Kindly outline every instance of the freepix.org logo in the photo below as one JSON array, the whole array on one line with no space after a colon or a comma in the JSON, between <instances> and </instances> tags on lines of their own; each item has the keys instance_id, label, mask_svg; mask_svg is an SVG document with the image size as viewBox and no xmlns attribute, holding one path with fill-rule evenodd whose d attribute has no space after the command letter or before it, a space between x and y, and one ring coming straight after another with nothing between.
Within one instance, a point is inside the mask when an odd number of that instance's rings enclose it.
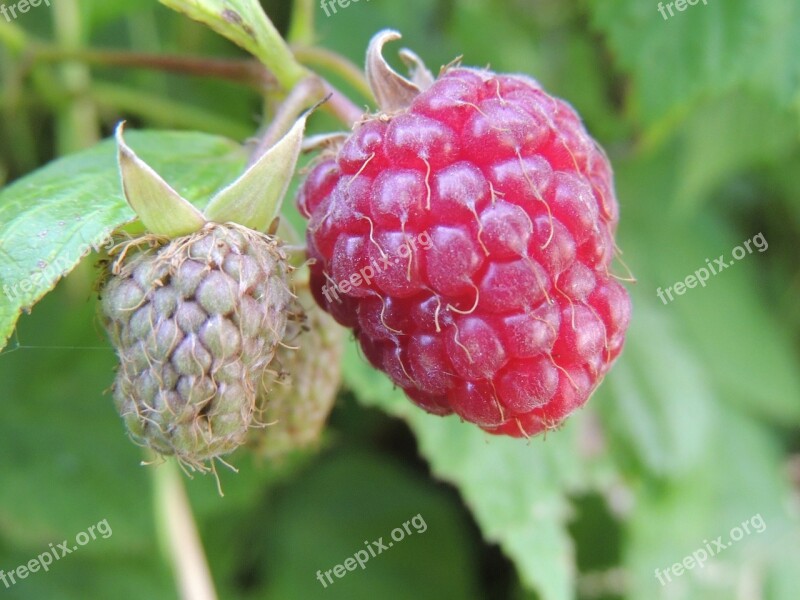
<instances>
[{"instance_id":1,"label":"freepix.org logo","mask_svg":"<svg viewBox=\"0 0 800 600\"><path fill-rule=\"evenodd\" d=\"M27 13L32 8L36 8L43 4L50 8L50 0L21 0L18 2L10 5L4 4L0 4L0 12L7 22L17 19L19 15Z\"/></svg>"},{"instance_id":2,"label":"freepix.org logo","mask_svg":"<svg viewBox=\"0 0 800 600\"><path fill-rule=\"evenodd\" d=\"M411 519L404 522L401 527L394 528L390 534L391 540L384 542L384 536L373 542L365 541L366 549L358 550L351 556L344 560L342 564L338 564L331 568L324 571L318 569L316 577L324 589L335 583L334 576L338 579L343 578L349 571L354 571L359 567L364 571L370 558L375 558L407 537L417 533L424 533L428 528L427 524L421 514L418 514Z\"/></svg>"},{"instance_id":3,"label":"freepix.org logo","mask_svg":"<svg viewBox=\"0 0 800 600\"><path fill-rule=\"evenodd\" d=\"M359 0L321 0L320 5L326 16L329 17L333 14L337 14L337 7L342 9L346 8L352 4L359 2ZM364 1L368 2L371 0L366 0Z\"/></svg>"},{"instance_id":4,"label":"freepix.org logo","mask_svg":"<svg viewBox=\"0 0 800 600\"><path fill-rule=\"evenodd\" d=\"M394 265L398 265L412 258L413 251L418 249L427 250L432 247L433 241L428 232L424 231L415 237L410 238L396 250L396 256L391 256L383 251L380 260L373 260L359 271L351 274L348 278L336 282L331 280L322 287L322 292L328 302L341 302L340 293L346 295L354 288L370 284L373 278L389 269Z\"/></svg>"},{"instance_id":5,"label":"freepix.org logo","mask_svg":"<svg viewBox=\"0 0 800 600\"><path fill-rule=\"evenodd\" d=\"M746 240L740 245L735 247L732 251L732 261L726 263L724 254L715 259L713 264L709 258L705 259L707 267L700 267L692 275L688 275L685 279L663 289L659 286L655 292L664 305L674 300L672 292L678 295L683 295L688 289L695 288L698 284L702 287L706 287L708 281L712 275L716 275L753 253L753 245L761 254L768 249L769 245L763 233L759 232L751 239Z\"/></svg>"},{"instance_id":6,"label":"freepix.org logo","mask_svg":"<svg viewBox=\"0 0 800 600\"><path fill-rule=\"evenodd\" d=\"M673 5L676 11L684 12L689 6L694 6L701 2L707 6L707 0L676 0L673 2L669 2L665 5L663 2L659 2L657 8L665 21L676 15L673 11ZM667 12L669 13L669 17L667 16Z\"/></svg>"},{"instance_id":7,"label":"freepix.org logo","mask_svg":"<svg viewBox=\"0 0 800 600\"><path fill-rule=\"evenodd\" d=\"M685 571L697 568L702 569L710 558L716 556L741 540L747 535L764 532L768 528L760 512L731 529L726 540L721 535L711 540L703 540L703 546L698 548L678 562L665 569L655 568L655 576L663 587L672 581L672 577L680 577Z\"/></svg>"},{"instance_id":8,"label":"freepix.org logo","mask_svg":"<svg viewBox=\"0 0 800 600\"><path fill-rule=\"evenodd\" d=\"M7 589L41 570L47 572L52 564L98 538L107 539L114 534L106 518L96 524L91 526L85 531L79 532L75 537L75 544L70 544L68 540L64 540L60 543L50 543L48 549L23 565L19 565L15 569L8 571L0 570L0 580Z\"/></svg>"}]
</instances>

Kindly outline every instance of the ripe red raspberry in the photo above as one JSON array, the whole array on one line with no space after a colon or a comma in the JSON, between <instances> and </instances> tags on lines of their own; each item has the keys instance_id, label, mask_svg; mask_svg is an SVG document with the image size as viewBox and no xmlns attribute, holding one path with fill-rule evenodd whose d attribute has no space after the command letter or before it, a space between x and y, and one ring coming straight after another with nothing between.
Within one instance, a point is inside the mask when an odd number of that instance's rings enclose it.
<instances>
[{"instance_id":1,"label":"ripe red raspberry","mask_svg":"<svg viewBox=\"0 0 800 600\"><path fill-rule=\"evenodd\" d=\"M309 219L307 242L312 265L312 289L320 305L353 331L370 363L384 372L420 407L439 416L454 413L492 433L526 437L554 427L586 401L621 350L630 314L628 293L609 275L618 213L609 161L568 104L549 95L529 77L458 67L447 69L399 110L366 117L334 154L329 153L310 173L297 196L301 212Z\"/></svg>"}]
</instances>

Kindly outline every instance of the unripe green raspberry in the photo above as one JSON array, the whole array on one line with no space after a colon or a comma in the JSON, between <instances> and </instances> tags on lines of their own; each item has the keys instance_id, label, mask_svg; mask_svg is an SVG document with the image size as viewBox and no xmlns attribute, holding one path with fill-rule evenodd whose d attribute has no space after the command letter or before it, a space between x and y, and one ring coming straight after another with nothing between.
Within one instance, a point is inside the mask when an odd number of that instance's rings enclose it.
<instances>
[{"instance_id":1,"label":"unripe green raspberry","mask_svg":"<svg viewBox=\"0 0 800 600\"><path fill-rule=\"evenodd\" d=\"M267 426L251 430L250 442L258 454L266 458L275 458L296 450L309 447L316 443L333 407L340 381L340 368L345 331L332 317L317 307L306 283L297 285L295 305L297 318L288 320L286 337L277 350L275 360L270 367L271 375L265 375L257 401L259 420Z\"/></svg>"},{"instance_id":2,"label":"unripe green raspberry","mask_svg":"<svg viewBox=\"0 0 800 600\"><path fill-rule=\"evenodd\" d=\"M204 471L204 462L235 450L245 440L254 418L256 392L278 344L285 335L287 310L293 298L286 281L291 268L277 239L236 224L208 223L198 232L154 246L152 236L130 242L123 248L102 293L102 313L107 330L121 360L114 386L114 400L134 441L165 455L175 455L182 463Z\"/></svg>"}]
</instances>

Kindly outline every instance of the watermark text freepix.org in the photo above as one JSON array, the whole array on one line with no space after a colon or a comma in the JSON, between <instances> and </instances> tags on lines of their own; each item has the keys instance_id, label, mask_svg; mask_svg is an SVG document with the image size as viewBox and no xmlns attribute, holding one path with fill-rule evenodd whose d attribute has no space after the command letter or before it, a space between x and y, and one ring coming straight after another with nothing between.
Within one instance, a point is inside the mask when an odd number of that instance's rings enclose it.
<instances>
[{"instance_id":1,"label":"watermark text freepix.org","mask_svg":"<svg viewBox=\"0 0 800 600\"><path fill-rule=\"evenodd\" d=\"M18 2L8 5L4 4L0 4L0 12L5 18L6 22L10 22L18 17L18 14L23 14L28 12L32 8L38 7L43 3L50 8L50 0L19 0Z\"/></svg>"},{"instance_id":2,"label":"watermark text freepix.org","mask_svg":"<svg viewBox=\"0 0 800 600\"><path fill-rule=\"evenodd\" d=\"M355 571L357 567L365 569L368 561L392 547L394 543L402 541L406 536L415 533L424 533L427 529L427 525L420 513L403 523L401 527L394 528L390 534L393 541L384 542L384 538L380 537L377 541L363 541L366 548L358 551L344 561L325 571L317 570L316 577L325 589L335 582L332 576L341 579L350 571Z\"/></svg>"},{"instance_id":3,"label":"watermark text freepix.org","mask_svg":"<svg viewBox=\"0 0 800 600\"><path fill-rule=\"evenodd\" d=\"M707 6L707 0L676 0L673 2L668 2L665 7L664 2L659 2L657 8L664 20L668 20L668 18L674 16L673 7L674 6L676 10L683 12L689 6L696 6L700 1ZM667 17L667 10L669 13L669 17Z\"/></svg>"},{"instance_id":4,"label":"watermark text freepix.org","mask_svg":"<svg viewBox=\"0 0 800 600\"><path fill-rule=\"evenodd\" d=\"M48 279L54 278L60 273L68 269L69 263L66 258L61 257L57 257L53 263L35 272L29 276L22 278L15 283L11 284L3 284L2 289L5 296L10 300L19 297L20 293L26 294L39 285L41 281Z\"/></svg>"},{"instance_id":5,"label":"watermark text freepix.org","mask_svg":"<svg viewBox=\"0 0 800 600\"><path fill-rule=\"evenodd\" d=\"M660 286L656 292L658 296L665 305L674 300L672 292L678 295L683 295L687 289L694 288L699 284L704 288L711 275L716 275L753 252L753 245L761 254L769 248L768 243L763 234L760 232L732 250L733 261L726 262L724 255L719 255L712 264L711 259L705 258L707 267L701 267L692 274L687 276L683 281L679 281L663 290Z\"/></svg>"},{"instance_id":6,"label":"watermark text freepix.org","mask_svg":"<svg viewBox=\"0 0 800 600\"><path fill-rule=\"evenodd\" d=\"M343 9L348 7L352 3L356 3L360 0L321 0L320 5L322 9L325 13L326 17L330 17L331 14L337 14L337 6ZM367 3L371 0L366 0Z\"/></svg>"},{"instance_id":7,"label":"watermark text freepix.org","mask_svg":"<svg viewBox=\"0 0 800 600\"><path fill-rule=\"evenodd\" d=\"M20 580L26 579L30 574L43 570L47 572L53 563L92 541L97 539L98 535L104 539L111 537L112 530L106 518L94 525L90 526L87 530L79 533L75 537L75 544L71 546L67 539L58 544L50 543L49 549L27 563L7 572L0 570L0 580L8 589Z\"/></svg>"},{"instance_id":8,"label":"watermark text freepix.org","mask_svg":"<svg viewBox=\"0 0 800 600\"><path fill-rule=\"evenodd\" d=\"M731 528L728 541L723 541L723 535L711 540L703 540L703 547L694 550L691 554L684 557L681 562L677 562L665 569L655 568L655 576L663 587L672 580L672 576L678 577L688 570L694 569L696 567L703 568L708 559L718 554L742 539L746 535L754 533L762 533L766 528L766 524L763 518L759 513L744 521L739 525Z\"/></svg>"},{"instance_id":9,"label":"watermark text freepix.org","mask_svg":"<svg viewBox=\"0 0 800 600\"><path fill-rule=\"evenodd\" d=\"M341 302L340 293L346 294L353 288L359 287L363 284L369 285L374 277L387 269L393 264L399 264L412 256L412 251L417 249L417 242L422 249L427 250L431 248L433 244L432 239L427 231L423 231L414 238L408 238L408 241L397 248L397 255L393 258L384 252L379 262L373 259L370 264L362 268L356 273L352 273L349 278L330 284L325 284L322 288L322 292L328 302L336 301Z\"/></svg>"}]
</instances>

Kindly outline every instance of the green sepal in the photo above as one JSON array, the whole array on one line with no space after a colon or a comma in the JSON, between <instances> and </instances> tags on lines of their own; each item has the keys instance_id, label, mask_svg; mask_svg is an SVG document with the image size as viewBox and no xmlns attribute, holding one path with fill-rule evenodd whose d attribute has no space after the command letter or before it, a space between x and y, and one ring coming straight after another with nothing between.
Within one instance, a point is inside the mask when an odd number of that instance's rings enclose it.
<instances>
[{"instance_id":1,"label":"green sepal","mask_svg":"<svg viewBox=\"0 0 800 600\"><path fill-rule=\"evenodd\" d=\"M152 168L138 157L123 139L124 120L118 126L115 133L118 150L118 161L125 198L150 233L171 238L179 237L201 229L206 221L202 213L187 200L179 194Z\"/></svg>"},{"instance_id":2,"label":"green sepal","mask_svg":"<svg viewBox=\"0 0 800 600\"><path fill-rule=\"evenodd\" d=\"M298 119L288 133L266 152L235 181L214 196L205 210L205 215L208 220L221 223L234 222L265 233L272 222L279 214L282 202L295 171L301 148L307 114Z\"/></svg>"}]
</instances>

